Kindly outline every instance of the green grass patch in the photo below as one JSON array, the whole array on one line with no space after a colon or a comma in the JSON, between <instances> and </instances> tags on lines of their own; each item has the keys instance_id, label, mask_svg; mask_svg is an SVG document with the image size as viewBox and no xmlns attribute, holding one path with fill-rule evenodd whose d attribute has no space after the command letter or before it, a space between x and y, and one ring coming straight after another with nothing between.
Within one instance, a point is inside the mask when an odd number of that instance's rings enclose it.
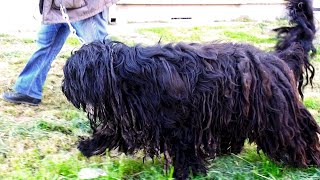
<instances>
[{"instance_id":1,"label":"green grass patch","mask_svg":"<svg viewBox=\"0 0 320 180\"><path fill-rule=\"evenodd\" d=\"M31 44L35 43L35 39L31 38L18 38L11 35L4 34L0 34L0 42L3 44L14 43L18 43Z\"/></svg>"},{"instance_id":2,"label":"green grass patch","mask_svg":"<svg viewBox=\"0 0 320 180\"><path fill-rule=\"evenodd\" d=\"M313 59L313 61L320 62L320 47L318 44L316 47L316 53Z\"/></svg>"},{"instance_id":3,"label":"green grass patch","mask_svg":"<svg viewBox=\"0 0 320 180\"><path fill-rule=\"evenodd\" d=\"M159 40L164 43L173 42L178 42L182 41L185 42L205 42L209 41L216 40L219 38L217 33L225 28L224 26L197 26L193 27L189 27L185 28L177 27L163 27L145 28L139 29L138 32L139 33L150 38L154 39L155 42L159 41Z\"/></svg>"},{"instance_id":4,"label":"green grass patch","mask_svg":"<svg viewBox=\"0 0 320 180\"><path fill-rule=\"evenodd\" d=\"M239 32L229 31L225 31L224 30L223 35L231 40L235 40L241 42L249 43L260 44L275 44L276 42L275 38L266 36L267 37L261 37L250 34L246 32Z\"/></svg>"},{"instance_id":5,"label":"green grass patch","mask_svg":"<svg viewBox=\"0 0 320 180\"><path fill-rule=\"evenodd\" d=\"M72 46L80 46L81 44L81 43L78 38L73 36L69 36L66 41L66 44Z\"/></svg>"},{"instance_id":6,"label":"green grass patch","mask_svg":"<svg viewBox=\"0 0 320 180\"><path fill-rule=\"evenodd\" d=\"M24 38L22 39L23 43L28 44L36 43L35 42L35 40L30 38Z\"/></svg>"},{"instance_id":7,"label":"green grass patch","mask_svg":"<svg viewBox=\"0 0 320 180\"><path fill-rule=\"evenodd\" d=\"M199 37L196 32L193 32L185 30L182 32L177 29L173 28L165 28L159 27L161 28L156 27L154 28L142 29L138 31L140 33L148 36L154 36L155 39L158 38L158 41L169 42L167 41L175 42L183 40L187 41L191 40L195 41L199 41L200 40ZM178 32L180 33L177 33Z\"/></svg>"},{"instance_id":8,"label":"green grass patch","mask_svg":"<svg viewBox=\"0 0 320 180\"><path fill-rule=\"evenodd\" d=\"M66 122L60 123L55 122L57 121L49 121L42 120L38 121L36 128L38 128L47 132L54 132L52 131L60 132L64 134L72 134L72 129L69 124L65 123Z\"/></svg>"},{"instance_id":9,"label":"green grass patch","mask_svg":"<svg viewBox=\"0 0 320 180\"><path fill-rule=\"evenodd\" d=\"M0 33L0 38L9 38L10 36L11 35L5 34Z\"/></svg>"},{"instance_id":10,"label":"green grass patch","mask_svg":"<svg viewBox=\"0 0 320 180\"><path fill-rule=\"evenodd\" d=\"M287 167L277 163L273 162L262 153L258 154L257 153L254 145L247 145L243 152L239 155L231 155L219 157L211 162L211 165L209 169L208 176L213 179L221 179L225 180L229 179L248 180L254 180L258 179L265 180L269 180L308 179L312 179L320 175L320 169L313 167L305 169Z\"/></svg>"},{"instance_id":11,"label":"green grass patch","mask_svg":"<svg viewBox=\"0 0 320 180\"><path fill-rule=\"evenodd\" d=\"M240 17L239 17L233 20L233 21L240 22L255 22L251 19L250 18L249 16L242 16Z\"/></svg>"},{"instance_id":12,"label":"green grass patch","mask_svg":"<svg viewBox=\"0 0 320 180\"><path fill-rule=\"evenodd\" d=\"M304 103L306 107L312 109L320 111L320 97L307 97L304 99Z\"/></svg>"},{"instance_id":13,"label":"green grass patch","mask_svg":"<svg viewBox=\"0 0 320 180\"><path fill-rule=\"evenodd\" d=\"M5 52L3 54L2 53L0 57L8 59L14 59L10 62L8 63L15 64L25 63L24 57L25 58L30 54L23 52L22 52L18 50L15 51Z\"/></svg>"}]
</instances>

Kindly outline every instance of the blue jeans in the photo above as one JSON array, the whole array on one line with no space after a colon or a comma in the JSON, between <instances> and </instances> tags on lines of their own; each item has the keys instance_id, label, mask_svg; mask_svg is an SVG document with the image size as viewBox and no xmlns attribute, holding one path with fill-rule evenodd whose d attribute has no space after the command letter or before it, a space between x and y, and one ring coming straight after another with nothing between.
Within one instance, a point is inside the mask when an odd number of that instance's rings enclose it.
<instances>
[{"instance_id":1,"label":"blue jeans","mask_svg":"<svg viewBox=\"0 0 320 180\"><path fill-rule=\"evenodd\" d=\"M68 25L65 23L42 25L38 33L37 38L37 42L38 48L31 57L22 71L18 77L14 86L14 90L19 93L24 94L37 99L42 99L42 91L46 78L51 66L51 64L62 48L70 32ZM107 32L106 28L107 24L107 8L106 10L90 18L83 20L77 22L71 23L76 31L78 36L82 38L86 44L96 40L101 40L107 37Z\"/></svg>"}]
</instances>

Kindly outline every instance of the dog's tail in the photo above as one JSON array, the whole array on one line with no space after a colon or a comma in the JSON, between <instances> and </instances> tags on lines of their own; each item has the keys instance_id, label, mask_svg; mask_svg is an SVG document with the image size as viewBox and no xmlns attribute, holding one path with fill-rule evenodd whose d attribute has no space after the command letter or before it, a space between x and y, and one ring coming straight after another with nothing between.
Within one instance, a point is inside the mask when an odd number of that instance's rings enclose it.
<instances>
[{"instance_id":1,"label":"dog's tail","mask_svg":"<svg viewBox=\"0 0 320 180\"><path fill-rule=\"evenodd\" d=\"M310 83L312 86L312 80L315 74L315 70L309 60L316 54L316 50L313 44L313 41L315 37L316 29L314 21L313 8L312 4L312 0L287 0L287 5L286 7L288 11L289 21L292 26L290 27L281 27L273 30L277 32L278 43L276 45L275 49L277 56L286 61L294 73L298 86L299 93L303 98L303 88Z\"/></svg>"}]
</instances>

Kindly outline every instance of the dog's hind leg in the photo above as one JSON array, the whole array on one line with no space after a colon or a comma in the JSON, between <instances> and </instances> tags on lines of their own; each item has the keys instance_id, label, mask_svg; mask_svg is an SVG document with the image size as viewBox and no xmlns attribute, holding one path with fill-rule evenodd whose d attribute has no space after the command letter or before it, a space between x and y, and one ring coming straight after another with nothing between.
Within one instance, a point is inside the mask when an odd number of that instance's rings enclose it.
<instances>
[{"instance_id":1,"label":"dog's hind leg","mask_svg":"<svg viewBox=\"0 0 320 180\"><path fill-rule=\"evenodd\" d=\"M319 167L320 167L320 142L319 137L320 129L317 123L307 109L301 104L300 115L299 119L302 119L299 123L302 130L302 135L307 145L306 153L308 165L315 165Z\"/></svg>"},{"instance_id":2,"label":"dog's hind leg","mask_svg":"<svg viewBox=\"0 0 320 180\"><path fill-rule=\"evenodd\" d=\"M269 126L264 127L264 129L258 133L259 135L256 140L259 149L260 149L270 158L279 162L296 167L307 167L313 165L320 166L320 144L318 135L319 131L319 127L316 122L311 115L307 110L301 103L299 108L295 111L296 117L290 117L290 121L286 122L275 118L267 124L265 124Z\"/></svg>"}]
</instances>

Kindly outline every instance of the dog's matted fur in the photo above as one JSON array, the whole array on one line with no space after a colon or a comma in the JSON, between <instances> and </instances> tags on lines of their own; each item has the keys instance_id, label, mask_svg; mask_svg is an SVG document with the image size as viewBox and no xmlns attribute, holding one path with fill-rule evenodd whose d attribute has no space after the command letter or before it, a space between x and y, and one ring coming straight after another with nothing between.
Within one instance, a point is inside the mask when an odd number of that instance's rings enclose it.
<instances>
[{"instance_id":1,"label":"dog's matted fur","mask_svg":"<svg viewBox=\"0 0 320 180\"><path fill-rule=\"evenodd\" d=\"M73 105L87 112L93 132L92 137L81 141L78 147L85 156L97 155L116 148L121 152L132 153L142 150L150 157L164 153L166 161L174 165L174 177L178 179L187 179L191 170L193 174L206 173L206 163L208 158L214 158L217 154L240 153L246 139L257 144L258 150L262 150L272 160L298 167L306 167L310 165L320 166L319 126L301 101L299 94L302 90L303 79L309 79L314 75L313 67L308 61L309 51L314 50L312 43L315 31L312 10L312 2L308 0L290 0L287 5L294 24L293 28L287 27L277 29L280 39L275 52L264 52L250 45L227 43L183 43L149 46L138 45L130 47L120 42L111 41L95 42L85 45L69 58L64 68L63 92ZM305 78L307 72L312 75Z\"/></svg>"}]
</instances>

